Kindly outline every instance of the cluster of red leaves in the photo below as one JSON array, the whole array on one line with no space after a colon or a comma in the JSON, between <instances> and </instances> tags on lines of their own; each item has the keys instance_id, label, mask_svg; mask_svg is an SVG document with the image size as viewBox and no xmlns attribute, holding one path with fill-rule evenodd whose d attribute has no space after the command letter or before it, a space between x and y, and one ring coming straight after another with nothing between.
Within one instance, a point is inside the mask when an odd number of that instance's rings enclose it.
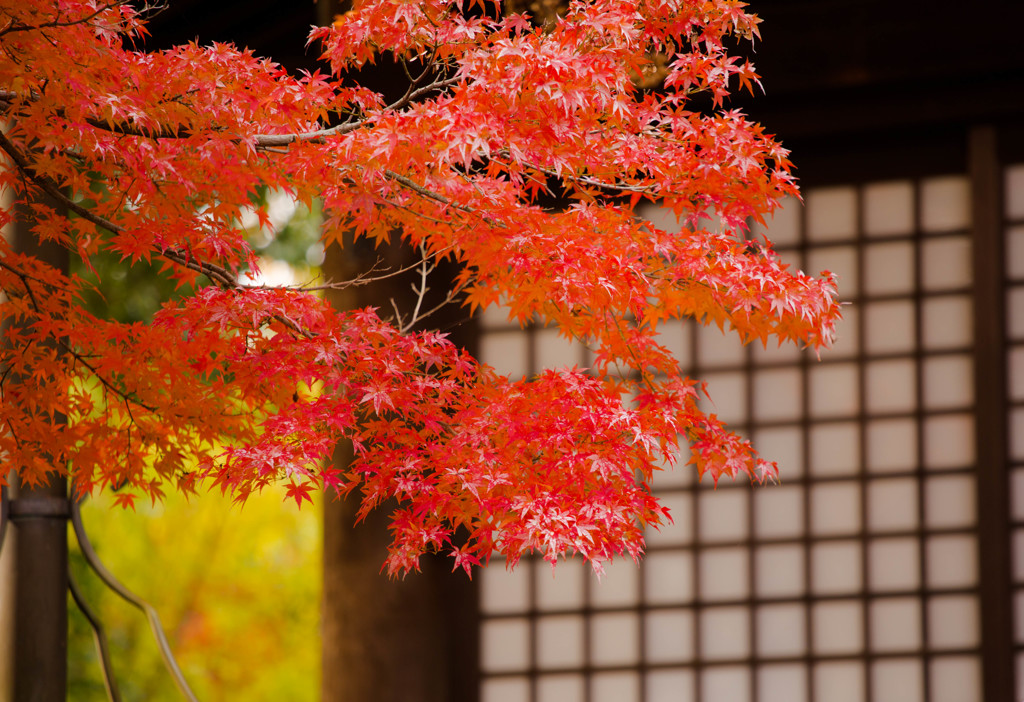
<instances>
[{"instance_id":1,"label":"cluster of red leaves","mask_svg":"<svg viewBox=\"0 0 1024 702\"><path fill-rule=\"evenodd\" d=\"M6 155L0 188L33 214L35 237L62 243L86 261L105 250L126 261L159 260L182 282L214 281L190 299L165 305L150 325L95 319L78 304L84 284L0 243L0 320L4 325L0 362L0 463L31 483L66 469L82 492L121 485L123 501L211 482L241 498L280 478L299 503L321 488L360 492L363 512L397 498L389 572L407 573L425 551L448 551L465 570L499 552L513 562L532 549L551 560L575 552L599 565L616 553L640 554L644 527L667 517L646 487L655 466L671 459L683 434L701 475L771 477L776 468L697 406L701 386L685 377L658 338L659 323L684 316L734 329L747 341L787 340L817 348L830 342L839 313L832 276L815 279L780 265L768 242L744 241L743 231L796 191L784 150L756 125L721 106L732 88L756 85L754 69L725 50L729 38L753 39L758 21L735 0L580 0L544 29L496 7L470 12L452 0L366 0L310 39L321 43L332 73L291 77L275 64L229 46L186 46L159 52L138 51L145 25L128 3L97 0L0 1L0 148ZM338 312L302 290L243 288L237 272L256 263L238 220L263 185L283 189L302 200L323 199L327 244L350 232L380 242L395 236L433 256L450 257L462 265L456 284L472 310L503 302L519 320L551 323L595 349L595 368L550 371L530 379L505 378L469 358L438 333L403 333L371 311ZM397 103L336 77L385 53L424 69ZM635 215L641 201L659 201L690 225L683 235L661 230ZM358 458L347 472L324 467L336 440L352 440ZM654 92L638 89L635 77L654 71L656 57L667 57L663 86ZM691 111L688 100L700 91L712 95L714 112ZM573 204L555 211L540 204L552 187ZM705 232L699 223L713 212L723 228ZM1 224L13 218L13 203L0 211Z\"/></svg>"}]
</instances>

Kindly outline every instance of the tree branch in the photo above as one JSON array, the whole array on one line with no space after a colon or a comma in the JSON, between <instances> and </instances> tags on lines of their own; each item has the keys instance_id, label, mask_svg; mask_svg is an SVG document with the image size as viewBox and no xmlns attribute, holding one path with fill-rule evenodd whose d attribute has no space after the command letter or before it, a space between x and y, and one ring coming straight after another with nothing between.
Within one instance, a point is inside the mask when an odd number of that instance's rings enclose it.
<instances>
[{"instance_id":1,"label":"tree branch","mask_svg":"<svg viewBox=\"0 0 1024 702\"><path fill-rule=\"evenodd\" d=\"M93 12L79 19L62 21L59 19L37 25L16 25L13 19L10 23L0 31L0 37L12 32L25 31L37 31L46 28L52 28L67 27L88 22L104 12L129 3L131 0L116 0L116 1L99 7Z\"/></svg>"}]
</instances>

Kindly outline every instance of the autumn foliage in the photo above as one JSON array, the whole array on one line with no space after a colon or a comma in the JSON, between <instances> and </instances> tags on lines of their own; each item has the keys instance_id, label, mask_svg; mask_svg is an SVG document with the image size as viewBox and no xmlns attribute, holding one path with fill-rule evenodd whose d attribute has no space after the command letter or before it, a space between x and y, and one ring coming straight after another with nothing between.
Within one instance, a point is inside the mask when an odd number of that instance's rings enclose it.
<instances>
[{"instance_id":1,"label":"autumn foliage","mask_svg":"<svg viewBox=\"0 0 1024 702\"><path fill-rule=\"evenodd\" d=\"M17 203L39 240L59 242L86 263L101 252L117 254L126 266L153 260L198 293L164 305L149 325L96 319L80 303L90 284L0 243L3 343L0 353L0 463L31 484L66 469L79 492L118 487L121 502L213 485L242 498L280 479L298 502L328 487L359 495L364 513L396 497L389 572L415 570L421 553L442 550L467 569L499 552L514 563L526 551L539 550L550 560L575 552L599 565L616 553L640 554L644 527L667 516L646 487L654 468L675 456L682 436L701 475L769 477L777 470L697 405L703 385L684 376L657 334L665 320L686 317L735 330L746 341L828 345L839 313L832 276L814 279L780 264L768 241L746 239L746 230L796 191L785 149L727 104L730 91L759 85L753 67L728 49L758 36L757 20L736 0L573 0L563 14L542 24L490 2L364 0L310 37L323 53L325 72L293 77L273 63L227 45L145 52L144 12L125 2L0 0L0 148L4 152L2 224L13 220ZM429 263L448 258L461 266L449 297L475 311L501 302L518 321L551 324L594 349L593 369L556 369L532 378L501 377L435 332L411 331L412 315L390 320L383 310L335 311L310 290L246 286L239 274L259 265L239 220L246 211L266 219L256 194L268 186L324 205L324 242L339 243L349 231L376 243L399 237ZM408 68L408 90L395 103L345 77L374 61L401 62ZM683 234L666 232L637 216L637 206L657 200L688 224ZM342 436L354 442L357 459L345 472L324 466Z\"/></svg>"}]
</instances>

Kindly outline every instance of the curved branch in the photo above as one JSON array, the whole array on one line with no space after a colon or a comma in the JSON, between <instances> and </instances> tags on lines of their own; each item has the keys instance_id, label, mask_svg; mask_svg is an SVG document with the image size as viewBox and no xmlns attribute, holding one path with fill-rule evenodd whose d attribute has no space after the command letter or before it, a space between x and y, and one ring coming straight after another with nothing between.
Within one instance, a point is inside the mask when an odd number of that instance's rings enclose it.
<instances>
[{"instance_id":1,"label":"curved branch","mask_svg":"<svg viewBox=\"0 0 1024 702\"><path fill-rule=\"evenodd\" d=\"M175 659L157 612L153 606L124 586L103 564L96 553L85 531L80 512L80 501L72 499L71 504L71 519L73 528L84 558L100 579L112 590L123 599L142 611L146 617L161 655L179 690L189 702L198 702Z\"/></svg>"},{"instance_id":2,"label":"curved branch","mask_svg":"<svg viewBox=\"0 0 1024 702\"><path fill-rule=\"evenodd\" d=\"M107 691L108 697L112 702L121 702L120 694L112 668L106 634L102 623L85 600L73 575L69 572L68 585L73 599L79 610L86 619L93 631L94 641L100 660L103 680Z\"/></svg>"}]
</instances>

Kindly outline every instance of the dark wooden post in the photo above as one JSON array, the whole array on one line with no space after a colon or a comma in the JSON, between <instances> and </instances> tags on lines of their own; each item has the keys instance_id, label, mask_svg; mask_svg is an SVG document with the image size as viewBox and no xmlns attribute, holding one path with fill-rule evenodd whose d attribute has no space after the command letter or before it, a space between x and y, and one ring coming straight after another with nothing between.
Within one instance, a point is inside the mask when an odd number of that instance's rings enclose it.
<instances>
[{"instance_id":1,"label":"dark wooden post","mask_svg":"<svg viewBox=\"0 0 1024 702\"><path fill-rule=\"evenodd\" d=\"M13 702L64 702L66 698L67 676L67 605L68 559L67 529L68 507L66 479L54 472L46 486L28 487L14 483L10 508L11 528L6 540L14 550ZM14 245L19 252L30 254L66 272L68 268L68 250L54 244L40 245L30 232L23 216L15 226Z\"/></svg>"},{"instance_id":2,"label":"dark wooden post","mask_svg":"<svg viewBox=\"0 0 1024 702\"><path fill-rule=\"evenodd\" d=\"M976 424L978 535L982 591L980 596L983 679L983 700L1010 699L1014 688L1010 526L1009 522L1006 346L1004 320L1005 270L1002 209L1002 172L998 155L996 129L990 125L971 129L968 145L968 159L971 184L974 247L973 274L975 288L974 311Z\"/></svg>"},{"instance_id":3,"label":"dark wooden post","mask_svg":"<svg viewBox=\"0 0 1024 702\"><path fill-rule=\"evenodd\" d=\"M423 558L421 564L423 571L396 581L381 572L390 538L387 528L389 505L383 505L361 524L354 525L358 494L343 501L328 493L323 496L324 514L322 639L323 643L322 701L327 702L471 702L477 697L476 608L474 584L460 571L453 575L449 558ZM344 250L331 246L324 265L325 276L331 280L348 280L378 262L379 255L388 259L378 266L394 270L410 263L406 249L396 245L385 251L368 249L366 244L348 242ZM373 306L384 316L391 307L390 299L410 298L410 279L399 278L333 292L328 297L341 310ZM335 452L335 464L342 468L352 460L351 446L343 442ZM442 293L446 282L442 272L430 286Z\"/></svg>"}]
</instances>

